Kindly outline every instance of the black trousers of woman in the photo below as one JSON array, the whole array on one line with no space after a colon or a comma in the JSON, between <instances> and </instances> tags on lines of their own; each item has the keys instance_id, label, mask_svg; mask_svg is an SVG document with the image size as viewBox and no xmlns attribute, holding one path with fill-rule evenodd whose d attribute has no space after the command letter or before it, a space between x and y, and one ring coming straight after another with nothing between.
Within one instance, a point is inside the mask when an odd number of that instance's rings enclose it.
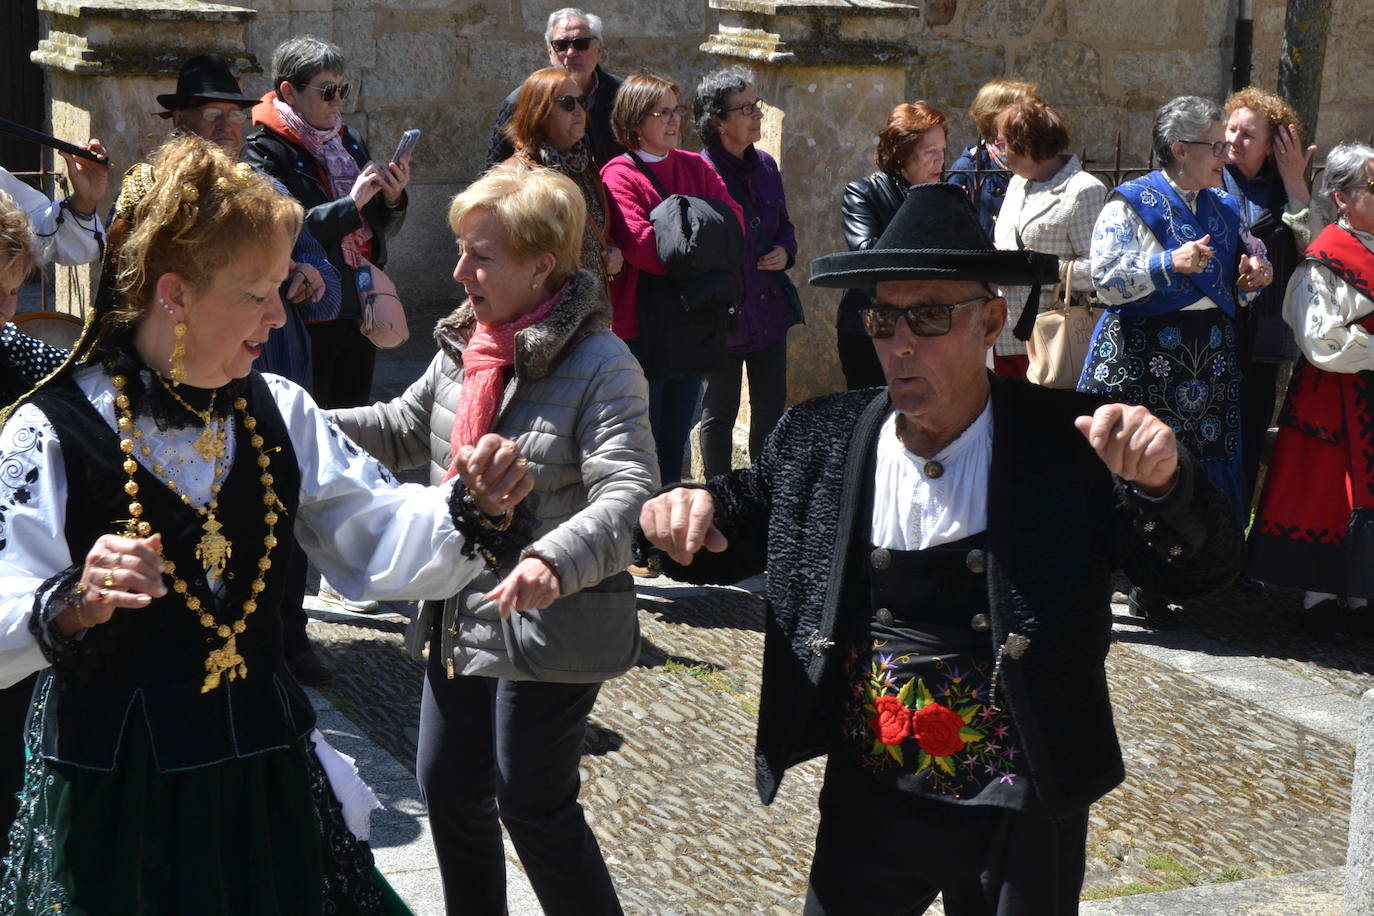
<instances>
[{"instance_id":1,"label":"black trousers of woman","mask_svg":"<svg viewBox=\"0 0 1374 916\"><path fill-rule=\"evenodd\" d=\"M706 376L706 387L702 403L701 444L705 475L708 479L731 470L734 426L740 406L742 374L748 371L750 411L749 456L752 462L757 456L785 408L787 388L787 342L785 337L753 353L728 353L724 367Z\"/></svg>"},{"instance_id":2,"label":"black trousers of woman","mask_svg":"<svg viewBox=\"0 0 1374 916\"><path fill-rule=\"evenodd\" d=\"M446 677L437 638L432 643L423 690L416 774L428 808L448 915L501 916L506 912L505 859L500 826L505 826L546 916L620 916L622 910L600 850L577 801L580 788L579 766L588 718L601 684L560 684L468 676Z\"/></svg>"}]
</instances>

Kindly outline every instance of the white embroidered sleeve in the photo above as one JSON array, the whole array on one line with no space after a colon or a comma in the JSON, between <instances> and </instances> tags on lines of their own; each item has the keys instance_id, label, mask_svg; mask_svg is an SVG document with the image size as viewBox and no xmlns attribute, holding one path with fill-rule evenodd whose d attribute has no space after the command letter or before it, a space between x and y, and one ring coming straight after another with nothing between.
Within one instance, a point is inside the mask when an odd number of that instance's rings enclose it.
<instances>
[{"instance_id":1,"label":"white embroidered sleeve","mask_svg":"<svg viewBox=\"0 0 1374 916\"><path fill-rule=\"evenodd\" d=\"M73 564L65 536L66 482L59 441L45 416L37 408L27 404L17 410L0 433L0 687L7 687L48 665L29 627L35 592L44 581Z\"/></svg>"},{"instance_id":2,"label":"white embroidered sleeve","mask_svg":"<svg viewBox=\"0 0 1374 916\"><path fill-rule=\"evenodd\" d=\"M415 599L448 597L456 593L484 568L479 556L463 556L464 539L455 529L448 506L452 483L434 487L398 483L387 469L348 438L298 385L272 375L266 378L289 431L302 476L296 537L314 564L339 592L352 599Z\"/></svg>"},{"instance_id":3,"label":"white embroidered sleeve","mask_svg":"<svg viewBox=\"0 0 1374 916\"><path fill-rule=\"evenodd\" d=\"M1119 198L1112 198L1106 203L1096 221L1092 235L1091 252L1091 268L1093 285L1100 299L1109 306L1119 306L1149 296L1158 288L1153 270L1157 268L1158 255L1164 252L1150 231L1125 201Z\"/></svg>"},{"instance_id":4,"label":"white embroidered sleeve","mask_svg":"<svg viewBox=\"0 0 1374 916\"><path fill-rule=\"evenodd\" d=\"M1297 344L1305 358L1319 369L1333 372L1352 373L1374 369L1374 350L1371 346L1370 333L1356 322L1371 313L1370 301L1332 273L1327 267L1312 261L1304 261L1290 281L1284 301L1284 317L1294 332Z\"/></svg>"}]
</instances>

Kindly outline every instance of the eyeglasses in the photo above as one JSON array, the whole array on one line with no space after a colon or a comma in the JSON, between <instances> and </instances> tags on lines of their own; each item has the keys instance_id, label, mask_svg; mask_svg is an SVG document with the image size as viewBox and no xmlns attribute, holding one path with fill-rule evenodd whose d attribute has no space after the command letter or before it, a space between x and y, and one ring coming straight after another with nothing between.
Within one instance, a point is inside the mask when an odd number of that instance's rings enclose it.
<instances>
[{"instance_id":1,"label":"eyeglasses","mask_svg":"<svg viewBox=\"0 0 1374 916\"><path fill-rule=\"evenodd\" d=\"M753 116L756 112L761 113L763 105L765 104L763 99L759 98L754 101L738 106L724 109L723 114L727 116L731 113L738 111L747 117Z\"/></svg>"},{"instance_id":2,"label":"eyeglasses","mask_svg":"<svg viewBox=\"0 0 1374 916\"><path fill-rule=\"evenodd\" d=\"M549 41L549 45L556 53L561 54L566 53L569 49L573 49L577 51L585 51L591 46L592 42L599 40L593 36L582 36L584 37L572 38L553 39Z\"/></svg>"},{"instance_id":3,"label":"eyeglasses","mask_svg":"<svg viewBox=\"0 0 1374 916\"><path fill-rule=\"evenodd\" d=\"M1211 154L1217 158L1225 158L1233 147L1233 143L1229 141L1181 140L1180 142L1186 145L1200 145L1210 147Z\"/></svg>"},{"instance_id":4,"label":"eyeglasses","mask_svg":"<svg viewBox=\"0 0 1374 916\"><path fill-rule=\"evenodd\" d=\"M665 108L648 112L648 116L663 120L681 120L685 115L687 111L686 107L681 105L671 108Z\"/></svg>"},{"instance_id":5,"label":"eyeglasses","mask_svg":"<svg viewBox=\"0 0 1374 916\"><path fill-rule=\"evenodd\" d=\"M351 84L346 82L340 85L330 82L321 87L311 85L307 85L300 88L307 88L319 92L325 102L332 102L336 95L341 99L346 99L350 89Z\"/></svg>"},{"instance_id":6,"label":"eyeglasses","mask_svg":"<svg viewBox=\"0 0 1374 916\"><path fill-rule=\"evenodd\" d=\"M947 334L951 329L954 310L964 306L985 301L993 297L986 295L951 304L925 304L902 308L893 306L879 305L860 310L861 319L866 333L872 338L883 339L891 338L896 332L899 317L903 317L914 334L920 337L935 337Z\"/></svg>"},{"instance_id":7,"label":"eyeglasses","mask_svg":"<svg viewBox=\"0 0 1374 916\"><path fill-rule=\"evenodd\" d=\"M233 125L243 125L248 119L248 110L241 108L225 109L207 105L191 109L189 110L205 122L213 124L222 120Z\"/></svg>"},{"instance_id":8,"label":"eyeglasses","mask_svg":"<svg viewBox=\"0 0 1374 916\"><path fill-rule=\"evenodd\" d=\"M574 96L572 95L566 95L560 96L554 99L554 104L564 111L569 113L573 112L575 108L580 107L585 111L588 107L588 97L584 94Z\"/></svg>"}]
</instances>

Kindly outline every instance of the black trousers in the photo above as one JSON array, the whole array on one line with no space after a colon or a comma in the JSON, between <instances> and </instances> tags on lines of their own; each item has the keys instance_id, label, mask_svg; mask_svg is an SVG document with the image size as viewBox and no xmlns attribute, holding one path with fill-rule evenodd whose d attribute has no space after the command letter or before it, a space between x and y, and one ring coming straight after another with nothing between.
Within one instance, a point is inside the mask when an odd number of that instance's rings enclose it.
<instances>
[{"instance_id":1,"label":"black trousers","mask_svg":"<svg viewBox=\"0 0 1374 916\"><path fill-rule=\"evenodd\" d=\"M500 827L504 824L541 906L548 916L619 916L622 911L596 839L586 823L578 799L580 784L579 767L588 716L599 692L600 684L560 684L462 676L446 678L437 641L432 646L423 689L416 774L428 808L448 915L500 916L506 912L504 852Z\"/></svg>"},{"instance_id":2,"label":"black trousers","mask_svg":"<svg viewBox=\"0 0 1374 916\"><path fill-rule=\"evenodd\" d=\"M371 390L377 352L377 348L361 333L356 319L341 319L307 325L312 347L313 371L313 395L320 407L335 408L365 406L371 403Z\"/></svg>"},{"instance_id":3,"label":"black trousers","mask_svg":"<svg viewBox=\"0 0 1374 916\"><path fill-rule=\"evenodd\" d=\"M768 346L750 353L729 353L723 368L706 376L701 425L701 444L705 476L709 478L731 471L733 431L740 404L742 374L747 368L750 398L749 456L752 462L757 456L785 408L787 389L787 343L785 337Z\"/></svg>"},{"instance_id":4,"label":"black trousers","mask_svg":"<svg viewBox=\"0 0 1374 916\"><path fill-rule=\"evenodd\" d=\"M848 390L854 390L886 386L886 380L871 338L864 334L855 334L837 329L837 345L841 366Z\"/></svg>"},{"instance_id":5,"label":"black trousers","mask_svg":"<svg viewBox=\"0 0 1374 916\"><path fill-rule=\"evenodd\" d=\"M9 830L17 811L17 795L22 788L25 757L24 730L34 686L38 675L34 674L0 692L0 831L0 859L7 855Z\"/></svg>"},{"instance_id":6,"label":"black trousers","mask_svg":"<svg viewBox=\"0 0 1374 916\"><path fill-rule=\"evenodd\" d=\"M1038 811L1022 812L983 806L962 806L920 798L883 786L838 754L831 754L819 802L821 815L804 916L902 916L923 913L941 892L946 916L1053 916L1076 913L1084 874L1088 815L1087 809L1057 823Z\"/></svg>"}]
</instances>

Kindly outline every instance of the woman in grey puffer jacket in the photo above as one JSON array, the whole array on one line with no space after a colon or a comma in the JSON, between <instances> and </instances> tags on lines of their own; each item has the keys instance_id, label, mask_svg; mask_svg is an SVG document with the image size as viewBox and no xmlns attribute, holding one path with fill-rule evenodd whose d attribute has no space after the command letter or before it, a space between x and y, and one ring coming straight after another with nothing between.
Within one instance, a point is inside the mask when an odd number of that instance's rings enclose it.
<instances>
[{"instance_id":1,"label":"woman in grey puffer jacket","mask_svg":"<svg viewBox=\"0 0 1374 916\"><path fill-rule=\"evenodd\" d=\"M658 487L657 463L648 418L648 387L638 363L610 328L611 308L599 283L587 272L576 272L585 208L576 186L556 172L503 166L494 168L455 199L449 217L464 253L455 272L470 299L435 328L440 349L425 374L395 401L330 413L348 435L394 469L428 465L435 483L451 473L455 448L491 431L516 442L535 479L535 490L521 505L533 515L534 533L512 570L494 567L456 596L425 603L406 640L413 653L430 644L416 771L429 808L449 913L503 913L505 900L503 854L498 815L505 824L545 913L620 913L618 901L599 850L577 804L579 762L586 722L601 682L626 671L638 658L639 638L632 577L626 571L641 503ZM503 522L479 517L489 533Z\"/></svg>"}]
</instances>

